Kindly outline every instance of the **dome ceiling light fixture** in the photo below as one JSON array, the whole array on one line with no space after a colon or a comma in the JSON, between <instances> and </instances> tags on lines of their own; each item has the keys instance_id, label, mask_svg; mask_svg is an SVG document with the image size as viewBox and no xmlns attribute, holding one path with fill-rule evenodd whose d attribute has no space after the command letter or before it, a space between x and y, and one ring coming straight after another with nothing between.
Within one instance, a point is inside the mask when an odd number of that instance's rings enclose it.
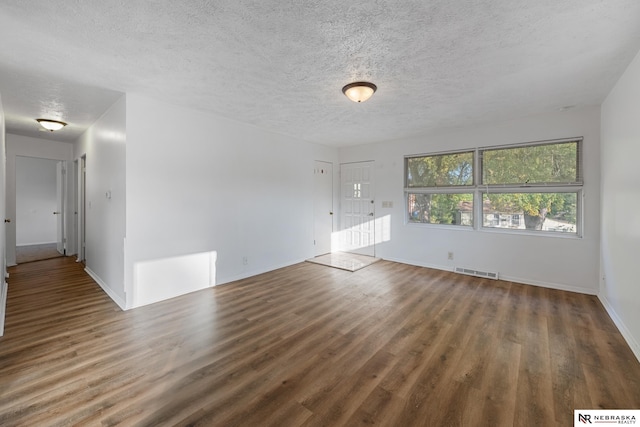
<instances>
[{"instance_id":1,"label":"dome ceiling light fixture","mask_svg":"<svg viewBox=\"0 0 640 427\"><path fill-rule=\"evenodd\" d=\"M51 132L53 132L61 129L67 125L67 123L61 121L48 119L36 119L36 120L42 127Z\"/></svg>"},{"instance_id":2,"label":"dome ceiling light fixture","mask_svg":"<svg viewBox=\"0 0 640 427\"><path fill-rule=\"evenodd\" d=\"M374 94L377 89L376 85L372 83L363 81L361 82L356 82L348 84L342 88L342 92L343 92L345 96L354 102L360 103L367 100Z\"/></svg>"}]
</instances>

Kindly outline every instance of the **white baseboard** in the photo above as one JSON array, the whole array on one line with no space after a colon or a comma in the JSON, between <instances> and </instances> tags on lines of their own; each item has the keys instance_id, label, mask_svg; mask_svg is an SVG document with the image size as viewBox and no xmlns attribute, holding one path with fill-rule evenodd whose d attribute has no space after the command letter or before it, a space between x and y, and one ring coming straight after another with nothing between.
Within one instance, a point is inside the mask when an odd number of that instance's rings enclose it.
<instances>
[{"instance_id":1,"label":"white baseboard","mask_svg":"<svg viewBox=\"0 0 640 427\"><path fill-rule=\"evenodd\" d=\"M598 297L607 312L611 318L623 337L626 341L635 356L640 363L640 345L635 339L625 324L620 318L615 311L610 303L604 295L600 294L599 293Z\"/></svg>"},{"instance_id":2,"label":"white baseboard","mask_svg":"<svg viewBox=\"0 0 640 427\"><path fill-rule=\"evenodd\" d=\"M589 289L576 287L569 285L537 281L533 281L512 276L502 275L499 277L501 281L502 280L535 286L553 289L577 293L591 295L596 295L598 294L597 290L593 289Z\"/></svg>"},{"instance_id":3,"label":"white baseboard","mask_svg":"<svg viewBox=\"0 0 640 427\"><path fill-rule=\"evenodd\" d=\"M538 281L520 278L519 277L504 275L499 272L499 279L502 280L528 285L541 287L578 293L592 295L596 295L598 294L597 290L593 289L580 288L569 285ZM419 263L411 262L406 260L390 258L385 258L386 260L406 264L446 271L454 272L454 267L424 263Z\"/></svg>"},{"instance_id":4,"label":"white baseboard","mask_svg":"<svg viewBox=\"0 0 640 427\"><path fill-rule=\"evenodd\" d=\"M30 246L41 245L46 245L57 244L56 240L51 242L40 242L28 243L16 244L16 247Z\"/></svg>"},{"instance_id":5,"label":"white baseboard","mask_svg":"<svg viewBox=\"0 0 640 427\"><path fill-rule=\"evenodd\" d=\"M6 282L2 281L0 292L0 336L3 336L4 332L4 328L6 311L6 303L8 290L8 286Z\"/></svg>"},{"instance_id":6,"label":"white baseboard","mask_svg":"<svg viewBox=\"0 0 640 427\"><path fill-rule=\"evenodd\" d=\"M102 281L98 275L97 275L86 266L85 271L103 290L122 310L126 310L126 305L124 301L116 294Z\"/></svg>"},{"instance_id":7,"label":"white baseboard","mask_svg":"<svg viewBox=\"0 0 640 427\"><path fill-rule=\"evenodd\" d=\"M247 271L241 274L222 278L216 281L215 285L221 285L233 282L247 278L262 274L282 268L283 268L303 262L307 259L303 258L284 263L278 264L264 268Z\"/></svg>"},{"instance_id":8,"label":"white baseboard","mask_svg":"<svg viewBox=\"0 0 640 427\"><path fill-rule=\"evenodd\" d=\"M453 272L453 267L419 262L413 262L402 259L385 257L382 259L389 261L404 264L422 267L429 268L446 271Z\"/></svg>"}]
</instances>

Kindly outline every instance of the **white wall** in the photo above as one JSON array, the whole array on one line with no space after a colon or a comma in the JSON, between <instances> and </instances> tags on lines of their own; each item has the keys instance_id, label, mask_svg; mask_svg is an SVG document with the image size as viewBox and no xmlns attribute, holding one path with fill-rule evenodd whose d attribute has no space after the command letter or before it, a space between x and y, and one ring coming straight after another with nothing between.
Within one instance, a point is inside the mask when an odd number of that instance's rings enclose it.
<instances>
[{"instance_id":1,"label":"white wall","mask_svg":"<svg viewBox=\"0 0 640 427\"><path fill-rule=\"evenodd\" d=\"M72 157L72 144L68 143L36 138L27 137L19 135L7 134L6 137L6 215L12 222L7 224L6 231L6 257L8 265L15 265L16 227L16 156L22 156L66 161L70 161ZM67 215L65 221L65 226L67 230L72 228L73 220L72 215ZM71 211L71 206L67 206L67 211ZM66 174L68 179L71 174Z\"/></svg>"},{"instance_id":2,"label":"white wall","mask_svg":"<svg viewBox=\"0 0 640 427\"><path fill-rule=\"evenodd\" d=\"M412 264L450 270L457 266L499 272L502 278L523 283L594 294L598 292L599 228L600 224L599 199L599 158L600 136L598 107L537 116L483 126L449 130L407 139L372 145L344 148L340 152L340 162L375 160L376 217L389 219L390 229L376 230L378 241L381 233L389 233L389 240L376 245L376 255L386 259ZM405 213L403 187L403 157L407 155L513 143L565 138L584 136L584 234L582 238L554 237L511 234L418 224L405 224ZM381 208L381 201L393 201L393 208ZM454 252L454 261L447 260L447 252Z\"/></svg>"},{"instance_id":3,"label":"white wall","mask_svg":"<svg viewBox=\"0 0 640 427\"><path fill-rule=\"evenodd\" d=\"M637 266L640 253L640 169L637 162L640 157L640 52L602 104L602 148L601 152L602 182L602 244L601 257L602 277L600 298L639 359L640 359L640 290Z\"/></svg>"},{"instance_id":4,"label":"white wall","mask_svg":"<svg viewBox=\"0 0 640 427\"><path fill-rule=\"evenodd\" d=\"M128 94L127 99L127 227L126 255L127 305L132 307L271 270L298 262L313 256L313 176L314 160L336 162L337 150L283 136L209 114L170 105L141 96ZM184 274L159 277L150 273L165 264Z\"/></svg>"},{"instance_id":5,"label":"white wall","mask_svg":"<svg viewBox=\"0 0 640 427\"><path fill-rule=\"evenodd\" d=\"M57 217L52 213L57 210L56 173L56 160L17 156L16 161L16 246L38 244L53 243L57 242Z\"/></svg>"},{"instance_id":6,"label":"white wall","mask_svg":"<svg viewBox=\"0 0 640 427\"><path fill-rule=\"evenodd\" d=\"M125 212L126 192L126 98L123 96L77 140L74 146L74 159L78 160L81 156L86 155L86 240L85 257L87 271L121 308L125 306L124 276L124 241L126 234Z\"/></svg>"}]
</instances>

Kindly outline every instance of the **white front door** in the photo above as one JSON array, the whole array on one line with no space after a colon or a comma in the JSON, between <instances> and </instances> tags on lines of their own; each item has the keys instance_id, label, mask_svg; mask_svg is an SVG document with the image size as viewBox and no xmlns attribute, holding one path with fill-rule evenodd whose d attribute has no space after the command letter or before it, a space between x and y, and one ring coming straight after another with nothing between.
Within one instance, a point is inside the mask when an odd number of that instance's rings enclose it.
<instances>
[{"instance_id":1,"label":"white front door","mask_svg":"<svg viewBox=\"0 0 640 427\"><path fill-rule=\"evenodd\" d=\"M332 252L333 214L333 167L332 163L316 161L314 169L314 255L317 256Z\"/></svg>"},{"instance_id":2,"label":"white front door","mask_svg":"<svg viewBox=\"0 0 640 427\"><path fill-rule=\"evenodd\" d=\"M56 215L57 239L57 251L65 256L64 231L64 204L65 174L66 172L63 160L56 163L56 199L57 203L54 215Z\"/></svg>"},{"instance_id":3,"label":"white front door","mask_svg":"<svg viewBox=\"0 0 640 427\"><path fill-rule=\"evenodd\" d=\"M341 250L375 257L375 211L373 177L373 171L374 161L368 162L341 164L341 230L340 234Z\"/></svg>"}]
</instances>

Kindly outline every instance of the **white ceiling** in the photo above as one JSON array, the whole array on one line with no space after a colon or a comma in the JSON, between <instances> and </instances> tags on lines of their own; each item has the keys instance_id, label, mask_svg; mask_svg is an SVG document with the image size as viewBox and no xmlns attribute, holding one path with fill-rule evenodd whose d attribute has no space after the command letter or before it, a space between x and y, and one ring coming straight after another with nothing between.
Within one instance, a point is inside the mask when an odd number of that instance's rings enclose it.
<instances>
[{"instance_id":1,"label":"white ceiling","mask_svg":"<svg viewBox=\"0 0 640 427\"><path fill-rule=\"evenodd\" d=\"M245 123L327 145L342 146L387 140L419 134L436 128L469 125L558 110L565 106L599 105L640 48L640 1L636 0L348 0L193 0L189 1L61 0L3 0L0 5L0 88L8 132L69 141L75 139L124 92L140 93L182 106L208 111ZM378 85L378 92L367 103L354 104L341 94L343 84L365 79ZM34 119L45 115L71 123L58 133L40 133Z\"/></svg>"}]
</instances>

